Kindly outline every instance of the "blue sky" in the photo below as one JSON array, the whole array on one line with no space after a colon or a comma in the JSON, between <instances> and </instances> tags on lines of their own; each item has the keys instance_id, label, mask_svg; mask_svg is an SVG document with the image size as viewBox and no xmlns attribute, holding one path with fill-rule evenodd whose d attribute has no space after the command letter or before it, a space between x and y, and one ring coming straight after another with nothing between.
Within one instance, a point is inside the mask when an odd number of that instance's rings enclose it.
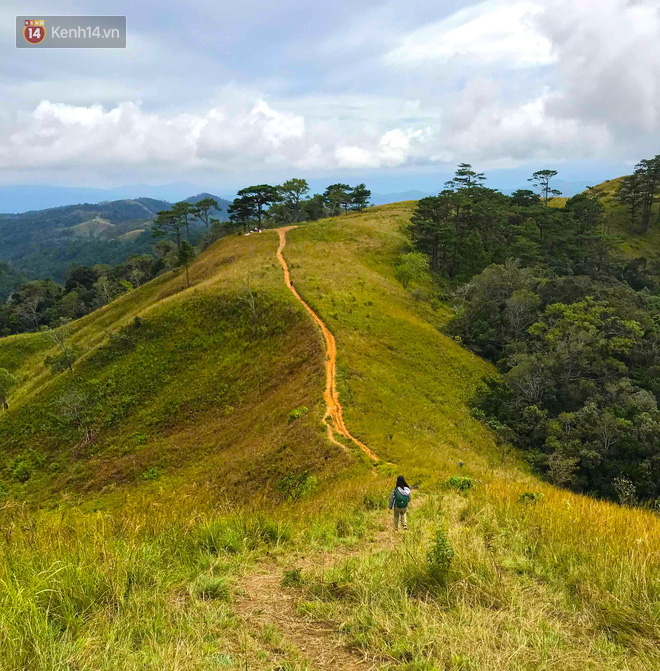
<instances>
[{"instance_id":1,"label":"blue sky","mask_svg":"<svg viewBox=\"0 0 660 671\"><path fill-rule=\"evenodd\" d=\"M484 170L528 170L552 165L568 175L582 174L587 181L618 174L640 159L660 152L660 3L655 0L498 0L475 3L439 0L334 2L281 1L105 2L10 2L0 6L0 85L4 94L0 115L0 184L40 184L105 187L127 184L187 181L225 193L249 183L303 176L320 179L367 180L380 191L433 190L460 160ZM17 50L14 46L15 14L118 14L127 15L128 47L124 50Z\"/></svg>"}]
</instances>

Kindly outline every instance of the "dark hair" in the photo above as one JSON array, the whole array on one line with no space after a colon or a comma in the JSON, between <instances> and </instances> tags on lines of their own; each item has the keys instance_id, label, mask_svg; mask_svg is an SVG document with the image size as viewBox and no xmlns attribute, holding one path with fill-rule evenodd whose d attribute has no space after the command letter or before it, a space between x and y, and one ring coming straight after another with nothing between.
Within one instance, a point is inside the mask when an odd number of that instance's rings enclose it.
<instances>
[{"instance_id":1,"label":"dark hair","mask_svg":"<svg viewBox=\"0 0 660 671\"><path fill-rule=\"evenodd\" d=\"M403 488L408 486L403 475L398 475L396 483L396 487Z\"/></svg>"}]
</instances>

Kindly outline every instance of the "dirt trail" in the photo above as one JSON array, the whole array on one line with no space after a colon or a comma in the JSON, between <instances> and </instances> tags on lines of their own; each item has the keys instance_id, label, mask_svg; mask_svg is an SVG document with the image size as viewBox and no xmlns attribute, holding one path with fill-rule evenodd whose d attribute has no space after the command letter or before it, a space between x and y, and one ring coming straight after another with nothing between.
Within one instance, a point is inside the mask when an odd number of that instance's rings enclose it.
<instances>
[{"instance_id":1,"label":"dirt trail","mask_svg":"<svg viewBox=\"0 0 660 671\"><path fill-rule=\"evenodd\" d=\"M288 559L285 564L278 564L277 560L266 560L256 569L238 580L236 605L239 616L257 636L269 627L275 627L283 640L270 646L277 657L287 645L292 645L309 663L312 670L319 671L368 671L382 667L383 661L363 654L359 651L347 647L336 622L307 619L297 611L297 605L304 596L299 589L282 587L282 580L286 570L298 569L307 572L325 571L363 553L392 548L396 541L395 535L389 525L375 534L371 546L339 547L331 551L319 551Z\"/></svg>"},{"instance_id":2,"label":"dirt trail","mask_svg":"<svg viewBox=\"0 0 660 671\"><path fill-rule=\"evenodd\" d=\"M286 244L286 233L296 226L289 226L277 229L279 236L279 245L277 251L277 257L283 268L286 285L296 298L305 308L320 329L324 337L326 345L326 384L324 394L326 405L326 411L323 419L327 426L329 439L333 442L342 445L335 438L335 432L350 440L375 462L380 462L379 457L366 445L354 437L345 425L342 407L339 401L336 385L336 361L337 351L335 339L333 335L321 319L301 297L293 285L288 267L282 252Z\"/></svg>"},{"instance_id":3,"label":"dirt trail","mask_svg":"<svg viewBox=\"0 0 660 671\"><path fill-rule=\"evenodd\" d=\"M241 582L240 589L244 592L237 600L238 610L244 620L255 633L262 632L268 627L275 627L282 638L275 646L275 653L281 652L282 645L293 645L302 656L308 660L313 669L339 671L365 671L369 667L362 655L347 649L335 624L302 619L296 609L296 603L299 597L294 591L281 588L282 572L274 565L264 565L258 573L252 573Z\"/></svg>"}]
</instances>

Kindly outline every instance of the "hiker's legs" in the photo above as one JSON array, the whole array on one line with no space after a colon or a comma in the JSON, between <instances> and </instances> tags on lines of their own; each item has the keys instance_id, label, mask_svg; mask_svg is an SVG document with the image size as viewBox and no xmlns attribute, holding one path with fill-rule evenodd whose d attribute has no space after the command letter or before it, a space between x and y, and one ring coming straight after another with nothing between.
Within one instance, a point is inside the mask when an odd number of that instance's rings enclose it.
<instances>
[{"instance_id":1,"label":"hiker's legs","mask_svg":"<svg viewBox=\"0 0 660 671\"><path fill-rule=\"evenodd\" d=\"M396 531L398 528L399 517L400 509L395 506L394 509L394 527Z\"/></svg>"},{"instance_id":2,"label":"hiker's legs","mask_svg":"<svg viewBox=\"0 0 660 671\"><path fill-rule=\"evenodd\" d=\"M401 508L400 514L402 525L404 529L407 529L407 507L402 509Z\"/></svg>"}]
</instances>

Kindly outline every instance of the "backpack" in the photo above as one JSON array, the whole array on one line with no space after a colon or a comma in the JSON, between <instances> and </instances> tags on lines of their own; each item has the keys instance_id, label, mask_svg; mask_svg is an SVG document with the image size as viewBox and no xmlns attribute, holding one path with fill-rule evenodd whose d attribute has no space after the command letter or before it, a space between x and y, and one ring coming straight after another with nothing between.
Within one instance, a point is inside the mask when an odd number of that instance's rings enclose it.
<instances>
[{"instance_id":1,"label":"backpack","mask_svg":"<svg viewBox=\"0 0 660 671\"><path fill-rule=\"evenodd\" d=\"M397 487L394 492L395 496L395 500L394 501L395 507L400 508L404 508L408 506L410 499L410 495L404 493Z\"/></svg>"}]
</instances>

